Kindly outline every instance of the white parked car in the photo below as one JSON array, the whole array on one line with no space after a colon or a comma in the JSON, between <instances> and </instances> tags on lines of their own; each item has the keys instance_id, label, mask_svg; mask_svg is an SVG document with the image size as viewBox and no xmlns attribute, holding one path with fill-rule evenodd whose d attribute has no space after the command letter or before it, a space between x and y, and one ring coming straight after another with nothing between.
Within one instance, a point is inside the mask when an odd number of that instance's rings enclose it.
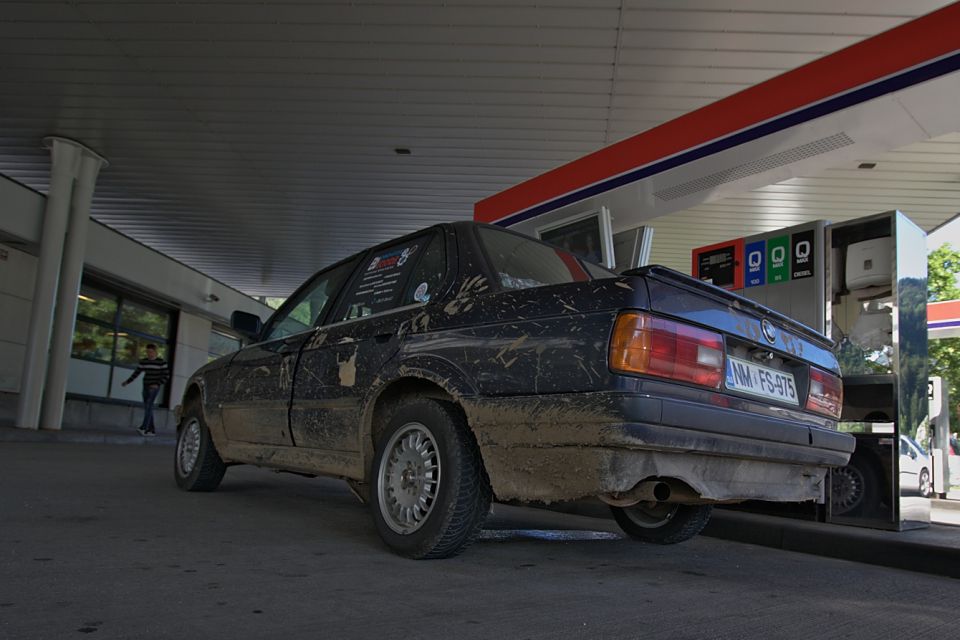
<instances>
[{"instance_id":1,"label":"white parked car","mask_svg":"<svg viewBox=\"0 0 960 640\"><path fill-rule=\"evenodd\" d=\"M922 496L927 497L932 496L931 463L929 457L920 444L908 436L900 435L900 454L899 458L901 491L912 491L917 490Z\"/></svg>"}]
</instances>

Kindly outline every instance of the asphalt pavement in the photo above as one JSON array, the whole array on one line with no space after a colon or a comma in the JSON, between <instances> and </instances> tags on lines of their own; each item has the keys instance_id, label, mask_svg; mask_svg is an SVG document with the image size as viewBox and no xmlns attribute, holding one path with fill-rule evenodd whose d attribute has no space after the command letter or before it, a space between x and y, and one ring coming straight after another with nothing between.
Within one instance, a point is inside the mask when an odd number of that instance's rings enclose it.
<instances>
[{"instance_id":1,"label":"asphalt pavement","mask_svg":"<svg viewBox=\"0 0 960 640\"><path fill-rule=\"evenodd\" d=\"M80 444L3 442L0 449L0 639L34 639L88 636L99 638L577 638L947 638L960 636L960 623L952 606L960 597L958 580L702 537L668 548L624 540L612 521L498 505L481 540L455 559L416 562L394 556L380 543L367 510L336 480L305 478L248 467L231 467L219 491L209 494L183 493L174 486L170 448Z\"/></svg>"}]
</instances>

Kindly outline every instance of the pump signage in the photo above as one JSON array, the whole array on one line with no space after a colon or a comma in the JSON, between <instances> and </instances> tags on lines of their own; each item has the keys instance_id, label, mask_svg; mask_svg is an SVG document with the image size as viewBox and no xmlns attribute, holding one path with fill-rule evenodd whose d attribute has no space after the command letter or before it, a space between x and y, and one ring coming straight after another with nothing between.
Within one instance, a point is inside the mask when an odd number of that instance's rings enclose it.
<instances>
[{"instance_id":1,"label":"pump signage","mask_svg":"<svg viewBox=\"0 0 960 640\"><path fill-rule=\"evenodd\" d=\"M814 229L792 234L791 239L791 276L793 280L813 277L814 273L814 251L813 247L814 239L814 231Z\"/></svg>"},{"instance_id":2,"label":"pump signage","mask_svg":"<svg viewBox=\"0 0 960 640\"><path fill-rule=\"evenodd\" d=\"M768 283L772 284L789 281L790 277L790 265L788 252L790 247L790 236L785 235L771 238L767 240L767 256L768 260L767 275Z\"/></svg>"},{"instance_id":3,"label":"pump signage","mask_svg":"<svg viewBox=\"0 0 960 640\"><path fill-rule=\"evenodd\" d=\"M735 240L699 248L694 250L692 256L692 272L696 278L722 288L730 290L738 290L744 287L744 274L743 261L744 243L742 238Z\"/></svg>"},{"instance_id":4,"label":"pump signage","mask_svg":"<svg viewBox=\"0 0 960 640\"><path fill-rule=\"evenodd\" d=\"M766 281L765 265L766 259L766 242L762 240L745 245L745 279L744 283L745 287L752 287L764 285Z\"/></svg>"}]
</instances>

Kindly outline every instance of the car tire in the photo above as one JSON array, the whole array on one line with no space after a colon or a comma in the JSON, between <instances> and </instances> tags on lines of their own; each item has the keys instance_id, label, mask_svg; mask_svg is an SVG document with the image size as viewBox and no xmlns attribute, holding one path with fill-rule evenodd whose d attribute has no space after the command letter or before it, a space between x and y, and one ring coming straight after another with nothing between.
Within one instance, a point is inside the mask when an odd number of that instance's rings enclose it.
<instances>
[{"instance_id":1,"label":"car tire","mask_svg":"<svg viewBox=\"0 0 960 640\"><path fill-rule=\"evenodd\" d=\"M425 398L418 398L396 405L377 444L370 481L370 504L375 525L383 541L399 555L415 559L447 558L456 555L475 540L489 511L492 493L477 444L460 409L451 403Z\"/></svg>"},{"instance_id":2,"label":"car tire","mask_svg":"<svg viewBox=\"0 0 960 640\"><path fill-rule=\"evenodd\" d=\"M925 497L929 497L933 494L933 490L929 470L926 468L922 468L919 477L919 484L918 488L921 496Z\"/></svg>"},{"instance_id":3,"label":"car tire","mask_svg":"<svg viewBox=\"0 0 960 640\"><path fill-rule=\"evenodd\" d=\"M614 517L621 529L631 537L645 542L664 545L680 543L693 538L701 532L708 522L712 513L712 505L686 505L667 503L648 503L642 502L629 507L610 507Z\"/></svg>"},{"instance_id":4,"label":"car tire","mask_svg":"<svg viewBox=\"0 0 960 640\"><path fill-rule=\"evenodd\" d=\"M865 455L860 455L855 451L846 466L835 468L831 470L830 512L832 516L874 516L879 509L881 492L882 475L876 464Z\"/></svg>"},{"instance_id":5,"label":"car tire","mask_svg":"<svg viewBox=\"0 0 960 640\"><path fill-rule=\"evenodd\" d=\"M202 410L198 402L194 401L186 406L178 433L174 459L174 474L177 485L185 491L213 491L218 487L226 471L226 466L216 449L204 420Z\"/></svg>"}]
</instances>

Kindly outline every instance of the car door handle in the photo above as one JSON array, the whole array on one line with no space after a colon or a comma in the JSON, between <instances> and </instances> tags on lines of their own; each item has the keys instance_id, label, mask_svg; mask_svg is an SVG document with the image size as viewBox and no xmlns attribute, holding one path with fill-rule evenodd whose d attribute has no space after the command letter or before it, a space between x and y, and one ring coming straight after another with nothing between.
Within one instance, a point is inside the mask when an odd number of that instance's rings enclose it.
<instances>
[{"instance_id":1,"label":"car door handle","mask_svg":"<svg viewBox=\"0 0 960 640\"><path fill-rule=\"evenodd\" d=\"M377 343L385 343L389 341L393 337L394 333L384 333L380 334L377 334L374 338Z\"/></svg>"}]
</instances>

